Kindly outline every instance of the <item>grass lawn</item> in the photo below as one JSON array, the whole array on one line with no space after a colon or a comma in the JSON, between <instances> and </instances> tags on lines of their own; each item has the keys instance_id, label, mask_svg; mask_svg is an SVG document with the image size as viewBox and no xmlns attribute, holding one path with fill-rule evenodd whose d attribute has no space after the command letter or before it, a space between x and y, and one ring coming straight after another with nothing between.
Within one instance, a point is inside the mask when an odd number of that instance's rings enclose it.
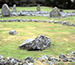
<instances>
[{"instance_id":1,"label":"grass lawn","mask_svg":"<svg viewBox=\"0 0 75 65\"><path fill-rule=\"evenodd\" d=\"M69 53L73 51L75 51L75 27L68 26L57 24L52 23L34 22L5 22L1 23L0 21L0 54L1 54L5 57L10 56L14 58L25 59L25 57L30 56L35 58L37 57L41 57L43 55L50 55L57 56L61 53L65 53L65 54ZM23 50L19 50L18 46L23 43L26 39L30 38L34 38L33 39L40 35L41 35L41 34L46 36L50 38L51 38L52 42L50 48L48 48L43 51L31 51ZM60 19L56 18L43 17L37 16L13 16L14 17L9 17L1 18L0 20L13 19L31 19L46 20L50 20L65 21L75 23L75 16L72 16L65 18ZM17 9L18 11L26 9L27 10L36 10L36 7L31 7L33 8L28 7L24 8L25 7L17 7ZM19 33L18 34L13 36L14 35L9 35L8 32L13 29L15 30ZM50 11L52 9L49 7L42 7L41 6L42 10L46 11ZM68 11L73 11L71 10L65 10Z\"/></svg>"}]
</instances>

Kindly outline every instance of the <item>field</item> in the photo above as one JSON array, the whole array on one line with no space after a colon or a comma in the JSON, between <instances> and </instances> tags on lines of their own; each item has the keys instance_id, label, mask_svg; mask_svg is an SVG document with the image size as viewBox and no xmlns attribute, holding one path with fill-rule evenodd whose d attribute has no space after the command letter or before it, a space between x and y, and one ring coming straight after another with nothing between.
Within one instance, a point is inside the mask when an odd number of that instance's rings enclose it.
<instances>
[{"instance_id":1,"label":"field","mask_svg":"<svg viewBox=\"0 0 75 65\"><path fill-rule=\"evenodd\" d=\"M67 26L59 24L49 23L41 22L37 23L39 22L5 22L1 23L0 21L0 55L1 53L4 57L8 57L9 56L15 58L24 59L28 56L30 56L34 58L40 57L44 55L51 55L56 57L60 55L58 54L64 53L66 54L71 52L74 51L75 51L75 27ZM41 34L46 36L50 38L52 41L50 48L48 48L43 51L33 51L21 50L17 47L21 44L27 39L29 38L33 38L33 39L40 35L41 35ZM0 20L15 19L31 19L46 20L54 20L61 21L65 21L73 23L75 23L75 16L70 16L66 18L52 18L41 16L43 17L39 16L14 16L12 17L8 17L0 18ZM36 7L17 7L17 11L28 10L32 10L36 11ZM8 34L10 30L14 30L13 29L17 31L18 33L19 34L12 36L14 35L10 35ZM53 9L49 7L41 7L41 10L44 11L50 11ZM73 10L63 10L66 12L71 12L75 10ZM0 10L1 12L1 8ZM11 10L12 12L12 9Z\"/></svg>"}]
</instances>

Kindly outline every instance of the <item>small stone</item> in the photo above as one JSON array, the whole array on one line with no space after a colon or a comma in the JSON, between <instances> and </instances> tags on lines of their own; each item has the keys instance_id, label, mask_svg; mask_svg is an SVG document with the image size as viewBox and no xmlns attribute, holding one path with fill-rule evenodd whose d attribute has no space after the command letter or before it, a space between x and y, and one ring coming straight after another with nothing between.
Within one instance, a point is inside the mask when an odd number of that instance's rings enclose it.
<instances>
[{"instance_id":1,"label":"small stone","mask_svg":"<svg viewBox=\"0 0 75 65\"><path fill-rule=\"evenodd\" d=\"M58 23L58 21L53 21L54 23Z\"/></svg>"},{"instance_id":2,"label":"small stone","mask_svg":"<svg viewBox=\"0 0 75 65\"><path fill-rule=\"evenodd\" d=\"M54 58L55 61L59 61L59 59L58 58Z\"/></svg>"},{"instance_id":3,"label":"small stone","mask_svg":"<svg viewBox=\"0 0 75 65\"><path fill-rule=\"evenodd\" d=\"M4 58L1 54L0 57L0 59L3 59Z\"/></svg>"},{"instance_id":4,"label":"small stone","mask_svg":"<svg viewBox=\"0 0 75 65\"><path fill-rule=\"evenodd\" d=\"M68 60L68 58L64 58L63 61L63 62L67 62Z\"/></svg>"},{"instance_id":5,"label":"small stone","mask_svg":"<svg viewBox=\"0 0 75 65\"><path fill-rule=\"evenodd\" d=\"M75 51L74 51L70 53L73 55L75 55Z\"/></svg>"},{"instance_id":6,"label":"small stone","mask_svg":"<svg viewBox=\"0 0 75 65\"><path fill-rule=\"evenodd\" d=\"M35 65L32 63L28 63L28 65Z\"/></svg>"},{"instance_id":7,"label":"small stone","mask_svg":"<svg viewBox=\"0 0 75 65\"><path fill-rule=\"evenodd\" d=\"M55 64L51 61L49 61L48 64L53 65Z\"/></svg>"},{"instance_id":8,"label":"small stone","mask_svg":"<svg viewBox=\"0 0 75 65\"><path fill-rule=\"evenodd\" d=\"M47 59L50 61L54 61L54 57L51 57Z\"/></svg>"},{"instance_id":9,"label":"small stone","mask_svg":"<svg viewBox=\"0 0 75 65\"><path fill-rule=\"evenodd\" d=\"M12 35L16 35L16 31L14 30L12 30L8 32L10 33L8 34Z\"/></svg>"},{"instance_id":10,"label":"small stone","mask_svg":"<svg viewBox=\"0 0 75 65\"><path fill-rule=\"evenodd\" d=\"M48 60L48 56L44 55L44 57L43 55L41 59L44 60Z\"/></svg>"},{"instance_id":11,"label":"small stone","mask_svg":"<svg viewBox=\"0 0 75 65\"><path fill-rule=\"evenodd\" d=\"M62 25L65 25L66 23L66 21L61 22Z\"/></svg>"},{"instance_id":12,"label":"small stone","mask_svg":"<svg viewBox=\"0 0 75 65\"><path fill-rule=\"evenodd\" d=\"M11 60L12 58L11 57L7 57L7 60Z\"/></svg>"},{"instance_id":13,"label":"small stone","mask_svg":"<svg viewBox=\"0 0 75 65\"><path fill-rule=\"evenodd\" d=\"M66 58L65 53L64 55L63 53L59 55L59 58L63 59Z\"/></svg>"},{"instance_id":14,"label":"small stone","mask_svg":"<svg viewBox=\"0 0 75 65\"><path fill-rule=\"evenodd\" d=\"M38 58L35 60L42 61L40 60L42 59Z\"/></svg>"},{"instance_id":15,"label":"small stone","mask_svg":"<svg viewBox=\"0 0 75 65\"><path fill-rule=\"evenodd\" d=\"M25 60L29 62L32 62L33 64L34 60L34 59L30 57L27 57Z\"/></svg>"}]
</instances>

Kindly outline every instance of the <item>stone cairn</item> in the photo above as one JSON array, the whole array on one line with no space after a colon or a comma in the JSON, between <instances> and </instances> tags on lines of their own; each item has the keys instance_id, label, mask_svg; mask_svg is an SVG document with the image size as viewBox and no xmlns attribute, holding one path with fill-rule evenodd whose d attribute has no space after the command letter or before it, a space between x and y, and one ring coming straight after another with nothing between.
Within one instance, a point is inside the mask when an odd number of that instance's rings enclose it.
<instances>
[{"instance_id":1,"label":"stone cairn","mask_svg":"<svg viewBox=\"0 0 75 65\"><path fill-rule=\"evenodd\" d=\"M51 39L45 36L41 35L39 36L38 36L34 39L29 39L25 40L25 42L23 44L19 45L20 50L21 49L34 50L43 50L47 48L48 47L50 47L51 43Z\"/></svg>"},{"instance_id":2,"label":"stone cairn","mask_svg":"<svg viewBox=\"0 0 75 65\"><path fill-rule=\"evenodd\" d=\"M2 16L5 17L12 15L11 14L9 8L7 4L4 4L2 7Z\"/></svg>"},{"instance_id":3,"label":"stone cairn","mask_svg":"<svg viewBox=\"0 0 75 65\"><path fill-rule=\"evenodd\" d=\"M61 18L63 16L60 14L60 10L56 7L54 8L53 9L50 13L50 17L53 18Z\"/></svg>"},{"instance_id":4,"label":"stone cairn","mask_svg":"<svg viewBox=\"0 0 75 65\"><path fill-rule=\"evenodd\" d=\"M16 7L16 5L13 5L13 12L17 12Z\"/></svg>"},{"instance_id":5,"label":"stone cairn","mask_svg":"<svg viewBox=\"0 0 75 65\"><path fill-rule=\"evenodd\" d=\"M37 11L40 11L40 5L37 5Z\"/></svg>"}]
</instances>

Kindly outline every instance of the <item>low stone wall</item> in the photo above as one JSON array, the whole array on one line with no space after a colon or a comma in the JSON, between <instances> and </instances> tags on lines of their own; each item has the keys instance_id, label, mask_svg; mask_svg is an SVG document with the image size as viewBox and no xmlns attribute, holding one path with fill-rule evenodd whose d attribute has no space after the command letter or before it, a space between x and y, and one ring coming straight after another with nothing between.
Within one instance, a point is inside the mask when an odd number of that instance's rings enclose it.
<instances>
[{"instance_id":1,"label":"low stone wall","mask_svg":"<svg viewBox=\"0 0 75 65\"><path fill-rule=\"evenodd\" d=\"M0 57L0 65L40 65L38 64L43 65L70 65L68 64L73 65L75 65L75 52L71 52L70 54L63 54L63 53L58 56L57 58L50 55L45 55L40 58L35 58L33 59L32 57L28 57L24 59L20 59L22 60L16 58L12 58L10 57L4 58L1 54Z\"/></svg>"},{"instance_id":2,"label":"low stone wall","mask_svg":"<svg viewBox=\"0 0 75 65\"><path fill-rule=\"evenodd\" d=\"M31 19L11 19L9 20L0 20L0 22L45 22L57 24L60 24L64 25L71 26L75 27L75 24L73 23L68 22L64 21L53 21L47 20L43 20Z\"/></svg>"},{"instance_id":3,"label":"low stone wall","mask_svg":"<svg viewBox=\"0 0 75 65\"><path fill-rule=\"evenodd\" d=\"M11 12L11 16L50 16L50 12L48 11L20 11L16 12ZM63 17L70 16L75 16L75 12L70 12L72 13L68 12L59 12L61 13ZM1 16L1 11L0 14Z\"/></svg>"}]
</instances>

